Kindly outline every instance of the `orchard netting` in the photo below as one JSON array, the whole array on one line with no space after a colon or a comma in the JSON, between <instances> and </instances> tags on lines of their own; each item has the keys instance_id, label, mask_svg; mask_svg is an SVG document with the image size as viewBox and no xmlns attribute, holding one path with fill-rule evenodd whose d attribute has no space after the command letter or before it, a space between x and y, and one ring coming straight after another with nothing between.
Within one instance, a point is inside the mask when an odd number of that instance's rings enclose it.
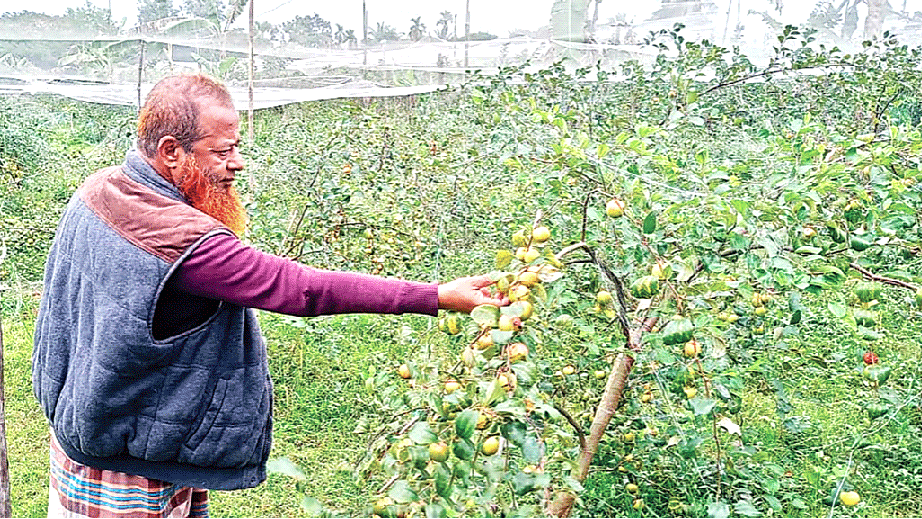
<instances>
[{"instance_id":1,"label":"orchard netting","mask_svg":"<svg viewBox=\"0 0 922 519\"><path fill-rule=\"evenodd\" d=\"M16 12L9 3L0 17L0 94L54 93L83 101L137 106L152 84L166 75L185 72L206 73L224 80L231 88L239 107L263 108L304 101L350 97L375 98L428 92L463 81L473 71L488 75L509 66L537 70L559 63L569 68L596 67L615 73L628 61L650 66L660 52L653 34L677 29L686 41L706 40L727 49L737 48L754 63L768 62L786 24L814 30L817 43L851 52L862 52L862 42L890 33L912 48L922 42L922 0L809 0L794 5L780 0L663 0L635 5L609 0L517 0L506 2L455 0L442 3L384 0L343 0L333 5L277 0L137 0L136 4L120 1L36 0Z\"/></svg>"}]
</instances>

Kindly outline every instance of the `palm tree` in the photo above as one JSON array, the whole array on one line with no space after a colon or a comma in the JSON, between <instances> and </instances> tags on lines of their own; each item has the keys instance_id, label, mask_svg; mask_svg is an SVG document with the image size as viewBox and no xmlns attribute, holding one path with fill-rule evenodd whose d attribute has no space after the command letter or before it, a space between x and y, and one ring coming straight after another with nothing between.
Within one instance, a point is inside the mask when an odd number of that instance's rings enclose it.
<instances>
[{"instance_id":1,"label":"palm tree","mask_svg":"<svg viewBox=\"0 0 922 519\"><path fill-rule=\"evenodd\" d=\"M454 19L454 15L449 11L444 11L440 13L441 17L437 23L440 27L438 35L440 39L448 39L448 33L449 25Z\"/></svg>"},{"instance_id":2,"label":"palm tree","mask_svg":"<svg viewBox=\"0 0 922 519\"><path fill-rule=\"evenodd\" d=\"M371 34L370 39L375 42L390 41L395 41L399 40L401 35L394 27L389 25L384 22L378 22L376 28L371 30Z\"/></svg>"},{"instance_id":3,"label":"palm tree","mask_svg":"<svg viewBox=\"0 0 922 519\"><path fill-rule=\"evenodd\" d=\"M336 44L340 44L344 43L345 39L345 33L344 29L342 25L336 22L336 29L333 35L333 38Z\"/></svg>"},{"instance_id":4,"label":"palm tree","mask_svg":"<svg viewBox=\"0 0 922 519\"><path fill-rule=\"evenodd\" d=\"M414 41L418 41L424 36L426 27L424 23L421 20L421 16L411 19L412 25L409 31L409 35L410 39Z\"/></svg>"},{"instance_id":5,"label":"palm tree","mask_svg":"<svg viewBox=\"0 0 922 519\"><path fill-rule=\"evenodd\" d=\"M345 30L344 38L343 42L347 43L350 49L357 48L357 44L358 42L357 38L353 29Z\"/></svg>"}]
</instances>

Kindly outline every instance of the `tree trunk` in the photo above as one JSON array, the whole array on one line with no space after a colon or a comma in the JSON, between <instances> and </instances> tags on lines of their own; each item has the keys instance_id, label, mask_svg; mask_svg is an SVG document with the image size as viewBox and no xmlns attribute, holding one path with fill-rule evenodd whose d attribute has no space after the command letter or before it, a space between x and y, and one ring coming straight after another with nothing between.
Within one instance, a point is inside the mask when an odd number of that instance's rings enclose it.
<instances>
[{"instance_id":1,"label":"tree trunk","mask_svg":"<svg viewBox=\"0 0 922 519\"><path fill-rule=\"evenodd\" d=\"M5 386L3 374L4 370L3 363L3 339L2 322L0 322L0 517L12 517L10 489L10 479L5 424Z\"/></svg>"},{"instance_id":2,"label":"tree trunk","mask_svg":"<svg viewBox=\"0 0 922 519\"><path fill-rule=\"evenodd\" d=\"M885 12L887 5L887 0L868 0L868 14L865 21L864 32L864 38L869 39L880 36L882 32Z\"/></svg>"},{"instance_id":3,"label":"tree trunk","mask_svg":"<svg viewBox=\"0 0 922 519\"><path fill-rule=\"evenodd\" d=\"M578 473L573 477L582 483L588 475L594 455L598 452L599 446L605 431L617 409L634 362L633 356L622 352L615 360L612 371L609 376L586 441L579 458ZM576 497L572 492L559 491L554 500L548 507L548 515L558 517L569 517ZM657 318L653 317L637 324L631 331L627 346L632 351L639 351L641 338L647 332L655 325Z\"/></svg>"}]
</instances>

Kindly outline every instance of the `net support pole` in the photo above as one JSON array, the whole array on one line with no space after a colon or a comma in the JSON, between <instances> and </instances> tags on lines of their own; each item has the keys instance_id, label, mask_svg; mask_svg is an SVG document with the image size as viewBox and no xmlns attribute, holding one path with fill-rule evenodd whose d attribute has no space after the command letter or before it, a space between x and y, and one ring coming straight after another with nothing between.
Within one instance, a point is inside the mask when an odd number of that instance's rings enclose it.
<instances>
[{"instance_id":1,"label":"net support pole","mask_svg":"<svg viewBox=\"0 0 922 519\"><path fill-rule=\"evenodd\" d=\"M137 84L138 106L138 111L140 111L142 104L142 88L143 70L145 49L146 43L143 38L139 40L139 51L138 74Z\"/></svg>"},{"instance_id":2,"label":"net support pole","mask_svg":"<svg viewBox=\"0 0 922 519\"><path fill-rule=\"evenodd\" d=\"M249 60L248 83L248 142L251 147L254 143L254 86L255 64L255 51L254 47L255 33L255 23L254 6L255 0L249 0Z\"/></svg>"},{"instance_id":3,"label":"net support pole","mask_svg":"<svg viewBox=\"0 0 922 519\"><path fill-rule=\"evenodd\" d=\"M469 48L470 26L470 0L466 0L465 32L465 40L464 65L466 69L469 65Z\"/></svg>"}]
</instances>

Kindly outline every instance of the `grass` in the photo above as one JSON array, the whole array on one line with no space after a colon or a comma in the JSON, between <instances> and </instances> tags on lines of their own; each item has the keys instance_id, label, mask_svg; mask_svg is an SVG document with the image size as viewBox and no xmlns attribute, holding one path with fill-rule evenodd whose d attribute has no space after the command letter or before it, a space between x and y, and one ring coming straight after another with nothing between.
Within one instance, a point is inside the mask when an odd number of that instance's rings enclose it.
<instances>
[{"instance_id":1,"label":"grass","mask_svg":"<svg viewBox=\"0 0 922 519\"><path fill-rule=\"evenodd\" d=\"M329 508L351 516L364 516L370 490L360 486L352 474L353 465L365 450L367 438L352 433L360 416L368 411L363 401L364 375L371 366L382 370L381 358L395 363L406 355L412 346L400 337L409 335L404 328L422 331L432 326L428 318L417 316L342 316L303 320L263 313L262 320L270 356L270 367L276 389L273 457L289 458L310 475L309 479L298 484L291 478L273 474L261 488L239 492L215 492L212 513L217 516L296 516L304 514L299 507L303 495L315 497Z\"/></svg>"},{"instance_id":2,"label":"grass","mask_svg":"<svg viewBox=\"0 0 922 519\"><path fill-rule=\"evenodd\" d=\"M10 465L11 493L14 517L43 517L47 515L47 500L49 453L48 449L49 429L32 392L31 369L32 336L34 329L34 314L37 306L33 300L14 314L6 312L2 313L6 426L7 441Z\"/></svg>"}]
</instances>

